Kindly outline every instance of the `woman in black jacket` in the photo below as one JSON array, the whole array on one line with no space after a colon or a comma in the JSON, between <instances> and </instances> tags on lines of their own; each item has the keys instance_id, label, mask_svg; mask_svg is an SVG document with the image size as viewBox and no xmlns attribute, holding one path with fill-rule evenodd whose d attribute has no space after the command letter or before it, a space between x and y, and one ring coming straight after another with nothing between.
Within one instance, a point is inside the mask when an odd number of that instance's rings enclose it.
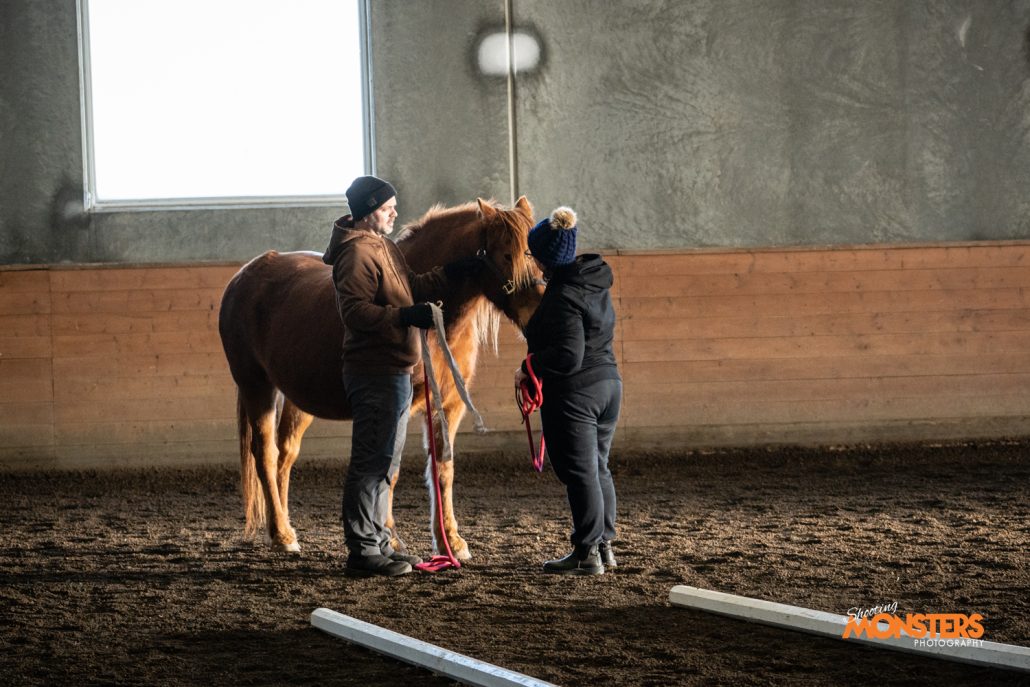
<instances>
[{"instance_id":1,"label":"woman in black jacket","mask_svg":"<svg viewBox=\"0 0 1030 687\"><path fill-rule=\"evenodd\" d=\"M622 386L613 351L615 316L610 295L613 278L610 266L597 254L576 255L576 214L563 206L533 228L528 237L530 253L538 262L547 280L545 294L525 330L529 354L515 375L516 387L522 383L530 369L543 383L542 422L548 456L558 478L566 486L573 522L571 541L574 550L566 557L544 563L544 571L561 574L595 575L617 564L610 544L615 535L616 500L614 484L608 465L608 456L621 405Z\"/></svg>"}]
</instances>

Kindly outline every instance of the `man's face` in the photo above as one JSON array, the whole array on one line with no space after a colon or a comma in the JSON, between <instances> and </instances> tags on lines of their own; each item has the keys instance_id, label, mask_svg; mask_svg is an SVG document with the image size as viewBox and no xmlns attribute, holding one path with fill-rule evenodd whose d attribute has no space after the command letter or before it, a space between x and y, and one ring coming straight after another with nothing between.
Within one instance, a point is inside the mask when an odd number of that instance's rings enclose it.
<instances>
[{"instance_id":1,"label":"man's face","mask_svg":"<svg viewBox=\"0 0 1030 687\"><path fill-rule=\"evenodd\" d=\"M363 219L369 228L381 234L388 234L393 230L394 222L397 216L396 205L396 197L392 197L382 205Z\"/></svg>"}]
</instances>

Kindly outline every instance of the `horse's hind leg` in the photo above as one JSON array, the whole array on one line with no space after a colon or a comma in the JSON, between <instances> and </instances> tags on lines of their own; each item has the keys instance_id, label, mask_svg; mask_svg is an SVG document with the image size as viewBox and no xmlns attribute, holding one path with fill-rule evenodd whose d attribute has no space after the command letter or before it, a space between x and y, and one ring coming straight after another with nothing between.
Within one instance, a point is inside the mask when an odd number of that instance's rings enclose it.
<instances>
[{"instance_id":1,"label":"horse's hind leg","mask_svg":"<svg viewBox=\"0 0 1030 687\"><path fill-rule=\"evenodd\" d=\"M251 450L256 463L255 467L265 498L267 528L273 547L288 551L300 551L295 535L289 524L280 496L278 485L278 451L275 440L276 420L274 389L264 389L257 393L242 394L241 398L251 429Z\"/></svg>"},{"instance_id":2,"label":"horse's hind leg","mask_svg":"<svg viewBox=\"0 0 1030 687\"><path fill-rule=\"evenodd\" d=\"M395 488L401 471L397 471L393 476L390 482L388 494L387 511L385 526L389 531L391 536L390 541L391 547L396 551L402 553L408 553L408 549L406 543L400 538L393 513L393 503Z\"/></svg>"},{"instance_id":3,"label":"horse's hind leg","mask_svg":"<svg viewBox=\"0 0 1030 687\"><path fill-rule=\"evenodd\" d=\"M276 435L277 440L278 456L277 480L279 492L279 498L286 524L296 543L296 534L289 522L289 484L292 467L299 455L303 435L313 421L313 416L302 411L289 400L284 398L283 405Z\"/></svg>"}]
</instances>

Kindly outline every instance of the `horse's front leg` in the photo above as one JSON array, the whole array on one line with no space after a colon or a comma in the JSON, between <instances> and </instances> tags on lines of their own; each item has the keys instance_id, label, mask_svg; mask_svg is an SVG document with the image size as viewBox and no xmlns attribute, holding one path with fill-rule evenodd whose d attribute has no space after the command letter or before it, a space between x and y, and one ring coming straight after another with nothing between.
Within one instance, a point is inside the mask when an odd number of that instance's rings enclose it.
<instances>
[{"instance_id":1,"label":"horse's front leg","mask_svg":"<svg viewBox=\"0 0 1030 687\"><path fill-rule=\"evenodd\" d=\"M443 522L441 522L431 482L429 482L431 491L430 498L433 509L431 517L434 546L437 553L443 554L442 537L446 535L452 554L460 560L468 560L472 557L467 543L458 533L458 525L454 514L453 497L454 460L443 460L443 445L440 424L434 423L435 438L438 449L437 476L440 487L440 501L443 513ZM465 412L465 407L457 396L456 392L452 392L444 404L444 411L447 416L448 428L448 436L451 446L455 446L457 428ZM427 475L432 466L431 459L427 465Z\"/></svg>"},{"instance_id":2,"label":"horse's front leg","mask_svg":"<svg viewBox=\"0 0 1030 687\"><path fill-rule=\"evenodd\" d=\"M449 460L445 462L437 462L437 476L439 480L443 510L443 518L442 531L439 515L434 508L433 519L433 529L434 547L438 553L443 554L442 537L446 536L452 553L458 560L468 560L472 557L467 543L458 533L458 526L454 514L452 494L454 471L454 460ZM432 500L435 504L435 493Z\"/></svg>"}]
</instances>

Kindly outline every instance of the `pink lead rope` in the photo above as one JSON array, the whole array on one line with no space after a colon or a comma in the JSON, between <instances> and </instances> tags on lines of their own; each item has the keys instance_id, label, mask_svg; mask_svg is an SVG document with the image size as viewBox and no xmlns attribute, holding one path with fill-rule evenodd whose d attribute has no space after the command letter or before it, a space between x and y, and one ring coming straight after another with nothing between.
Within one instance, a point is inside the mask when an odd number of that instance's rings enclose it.
<instances>
[{"instance_id":1,"label":"pink lead rope","mask_svg":"<svg viewBox=\"0 0 1030 687\"><path fill-rule=\"evenodd\" d=\"M542 381L536 376L531 364L532 354L529 354L525 361L528 377L515 389L516 401L522 414L528 437L530 458L537 472L542 472L544 463L545 447L545 441L542 428L538 452L534 452L534 443L530 420L530 414L541 407L543 402Z\"/></svg>"},{"instance_id":2,"label":"pink lead rope","mask_svg":"<svg viewBox=\"0 0 1030 687\"><path fill-rule=\"evenodd\" d=\"M446 555L434 555L428 561L416 564L414 569L425 572L437 572L449 568L460 568L461 564L452 553L444 525L444 517L438 471L438 463L436 442L432 418L432 408L430 394L430 383L424 366L425 379L424 383L430 454L432 462L432 479L435 491L438 516L438 521L440 525L441 537Z\"/></svg>"}]
</instances>

